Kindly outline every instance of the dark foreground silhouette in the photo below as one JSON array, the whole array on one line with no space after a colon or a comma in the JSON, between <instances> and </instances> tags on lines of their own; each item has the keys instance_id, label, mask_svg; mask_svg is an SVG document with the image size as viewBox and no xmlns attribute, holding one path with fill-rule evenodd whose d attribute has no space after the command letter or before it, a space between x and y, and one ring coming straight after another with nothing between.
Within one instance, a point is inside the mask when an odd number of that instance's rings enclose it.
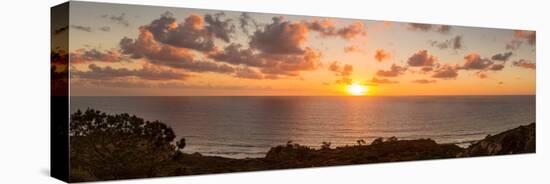
<instances>
[{"instance_id":1,"label":"dark foreground silhouette","mask_svg":"<svg viewBox=\"0 0 550 184\"><path fill-rule=\"evenodd\" d=\"M171 128L158 121L149 122L137 117L126 114L109 115L95 110L89 109L84 112L78 111L71 115L70 132L71 153L70 158L70 178L71 182L137 178L220 173L247 171L345 165L434 159L514 154L535 153L535 123L509 130L476 142L467 148L462 148L453 144L439 144L430 139L400 140L394 137L385 139L379 138L368 144L361 140L355 145L331 148L329 143L324 142L319 150L290 142L270 149L264 158L235 159L213 156L204 156L199 153L188 154L180 152L185 146L185 139L175 140L176 136Z\"/></svg>"}]
</instances>

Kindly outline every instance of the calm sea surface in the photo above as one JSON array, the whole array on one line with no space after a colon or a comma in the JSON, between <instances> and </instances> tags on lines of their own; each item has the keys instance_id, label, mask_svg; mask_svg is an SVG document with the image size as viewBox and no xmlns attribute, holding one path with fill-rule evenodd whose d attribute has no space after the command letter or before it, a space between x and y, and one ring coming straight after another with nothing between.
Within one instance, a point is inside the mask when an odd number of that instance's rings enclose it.
<instances>
[{"instance_id":1,"label":"calm sea surface","mask_svg":"<svg viewBox=\"0 0 550 184\"><path fill-rule=\"evenodd\" d=\"M350 145L356 144L357 140L362 139L369 143L375 138L395 136L401 139L431 138L440 143L455 143L463 145L469 141L482 139L488 134L493 134L535 121L535 96L434 96L430 97L71 97L71 112L92 108L109 113L129 113L148 120L159 120L171 126L178 137L185 137L188 145L183 151L189 153L197 152L207 155L213 155L236 158L255 157L263 157L270 147L283 144L290 140L297 143L314 147L319 147L323 141L331 142L333 146Z\"/></svg>"}]
</instances>

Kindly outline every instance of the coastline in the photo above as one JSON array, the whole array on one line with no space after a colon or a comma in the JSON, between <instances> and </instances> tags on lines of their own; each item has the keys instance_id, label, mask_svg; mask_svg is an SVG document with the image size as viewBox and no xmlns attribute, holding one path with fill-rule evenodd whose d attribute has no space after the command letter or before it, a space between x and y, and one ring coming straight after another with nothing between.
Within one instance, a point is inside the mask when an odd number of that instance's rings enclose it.
<instances>
[{"instance_id":1,"label":"coastline","mask_svg":"<svg viewBox=\"0 0 550 184\"><path fill-rule=\"evenodd\" d=\"M247 158L243 159L229 158L217 156L204 156L199 153L188 154L182 153L173 160L181 167L173 176L217 173L279 169L304 168L326 166L337 166L359 164L384 163L402 161L412 161L451 158L459 158L483 156L519 154L536 152L535 133L535 128L536 124L534 122L490 136L476 142L465 148L460 147L454 144L439 144L430 139L403 140L399 140L392 138L376 140L371 144L346 146L332 148L328 147L317 149L311 148L290 142L285 145L281 145L271 148L264 158Z\"/></svg>"},{"instance_id":2,"label":"coastline","mask_svg":"<svg viewBox=\"0 0 550 184\"><path fill-rule=\"evenodd\" d=\"M146 121L141 118L127 114L110 115L93 109L89 109L84 112L78 111L71 115L70 138L70 182L141 178L148 177L175 176L268 170L333 166L427 160L437 159L532 153L536 153L536 126L535 122L505 131L494 135L490 135L465 148L452 144L441 144L431 139L400 140L395 137L383 138L378 138L369 143L362 140L357 140L357 144L335 147L331 147L331 142L323 142L320 148L313 148L295 143L290 141L283 145L271 147L263 158L247 158L241 159L216 156L206 156L199 153L184 153L186 142L184 137L176 141L176 135L170 127L159 121Z\"/></svg>"}]
</instances>

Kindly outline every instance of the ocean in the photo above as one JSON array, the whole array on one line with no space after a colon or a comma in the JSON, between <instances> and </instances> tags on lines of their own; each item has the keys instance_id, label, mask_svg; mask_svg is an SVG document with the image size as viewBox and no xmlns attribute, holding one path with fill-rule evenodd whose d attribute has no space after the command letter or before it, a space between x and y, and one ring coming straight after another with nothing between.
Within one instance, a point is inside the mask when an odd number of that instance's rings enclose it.
<instances>
[{"instance_id":1,"label":"ocean","mask_svg":"<svg viewBox=\"0 0 550 184\"><path fill-rule=\"evenodd\" d=\"M127 113L149 120L158 120L172 127L178 137L185 137L187 144L183 152L234 158L261 157L273 146L285 144L289 141L317 148L324 142L331 142L332 147L357 144L357 140L363 139L368 145L374 138L395 136L400 139L432 138L439 143L453 143L464 146L473 141L482 139L489 134L493 135L508 129L534 122L536 118L535 96L421 96L399 97L358 97L354 96L338 97L265 97L261 96L247 97L174 97L155 96L139 97L78 97L72 96L70 100L71 113L79 109L83 110L91 108L108 113Z\"/></svg>"}]
</instances>

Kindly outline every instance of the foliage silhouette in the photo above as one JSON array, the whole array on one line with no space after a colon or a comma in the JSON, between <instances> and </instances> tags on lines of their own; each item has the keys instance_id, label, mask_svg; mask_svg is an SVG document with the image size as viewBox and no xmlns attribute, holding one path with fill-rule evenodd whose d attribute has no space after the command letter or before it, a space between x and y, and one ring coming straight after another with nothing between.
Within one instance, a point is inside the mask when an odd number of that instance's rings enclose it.
<instances>
[{"instance_id":1,"label":"foliage silhouette","mask_svg":"<svg viewBox=\"0 0 550 184\"><path fill-rule=\"evenodd\" d=\"M88 109L84 112L78 110L70 116L70 182L120 179L187 175L280 169L374 163L449 158L502 154L529 153L535 153L535 124L519 127L484 139L465 149L453 144L439 144L430 139L399 140L395 137L383 138L377 138L368 146L364 140L357 140L358 145L331 148L331 142L323 142L320 150L288 141L286 145L281 145L270 148L264 158L253 158L237 159L204 155L197 153L188 154L180 151L186 146L186 139L175 141L176 135L170 127L158 121L146 121L138 117L125 114L109 115L93 109Z\"/></svg>"},{"instance_id":2,"label":"foliage silhouette","mask_svg":"<svg viewBox=\"0 0 550 184\"><path fill-rule=\"evenodd\" d=\"M85 112L77 111L71 115L70 126L69 130L71 147L70 152L71 181L86 181L100 179L113 179L147 177L161 176L164 172L162 167L163 163L169 162L173 157L179 153L179 149L185 148L185 138L178 141L177 146L172 144L176 136L171 128L159 121L145 121L141 118L124 114L109 115L93 109L87 109Z\"/></svg>"}]
</instances>

